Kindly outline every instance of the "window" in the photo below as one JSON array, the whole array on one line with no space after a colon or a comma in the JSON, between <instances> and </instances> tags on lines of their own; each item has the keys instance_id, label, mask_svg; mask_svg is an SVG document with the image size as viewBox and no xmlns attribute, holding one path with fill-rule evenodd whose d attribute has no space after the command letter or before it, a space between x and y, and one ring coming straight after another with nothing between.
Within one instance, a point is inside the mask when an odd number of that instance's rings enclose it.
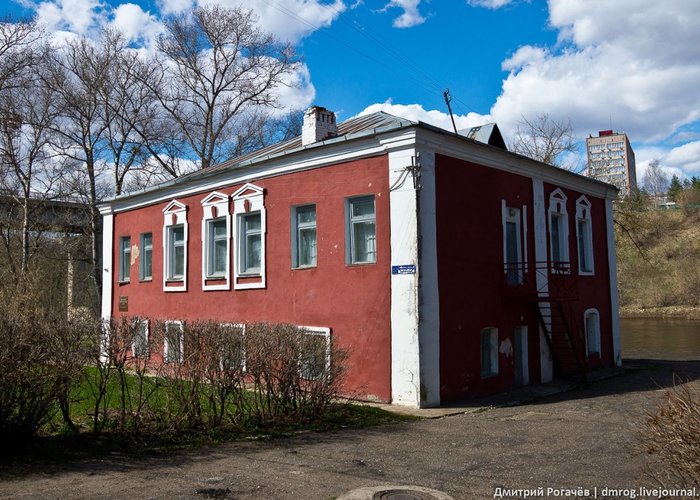
<instances>
[{"instance_id":1,"label":"window","mask_svg":"<svg viewBox=\"0 0 700 500\"><path fill-rule=\"evenodd\" d=\"M207 265L207 277L224 277L227 271L228 251L228 240L227 221L225 217L208 221L207 226L207 238L206 243L207 249L206 253Z\"/></svg>"},{"instance_id":2,"label":"window","mask_svg":"<svg viewBox=\"0 0 700 500\"><path fill-rule=\"evenodd\" d=\"M292 267L312 267L317 265L317 243L316 220L316 205L307 205L292 208Z\"/></svg>"},{"instance_id":3,"label":"window","mask_svg":"<svg viewBox=\"0 0 700 500\"><path fill-rule=\"evenodd\" d=\"M173 199L163 211L164 215L163 238L163 287L164 291L187 291L187 272L188 268L187 257L188 237L187 206Z\"/></svg>"},{"instance_id":4,"label":"window","mask_svg":"<svg viewBox=\"0 0 700 500\"><path fill-rule=\"evenodd\" d=\"M481 330L481 377L484 378L494 376L498 374L498 328L485 328Z\"/></svg>"},{"instance_id":5,"label":"window","mask_svg":"<svg viewBox=\"0 0 700 500\"><path fill-rule=\"evenodd\" d=\"M234 249L234 289L240 290L245 289L266 288L266 262L265 258L266 232L266 210L264 206L264 189L252 184L246 184L232 194L233 203L235 244Z\"/></svg>"},{"instance_id":6,"label":"window","mask_svg":"<svg viewBox=\"0 0 700 500\"><path fill-rule=\"evenodd\" d=\"M149 350L148 347L148 320L135 320L133 327L134 327L132 349L132 355L136 358L147 358Z\"/></svg>"},{"instance_id":7,"label":"window","mask_svg":"<svg viewBox=\"0 0 700 500\"><path fill-rule=\"evenodd\" d=\"M120 238L119 271L119 282L129 282L130 278L130 262L131 258L130 237L128 236L124 236Z\"/></svg>"},{"instance_id":8,"label":"window","mask_svg":"<svg viewBox=\"0 0 700 500\"><path fill-rule=\"evenodd\" d=\"M245 346L245 325L239 324L224 324L223 329L222 342L220 347L221 351L221 368L223 371L236 372L246 371L245 359L246 355Z\"/></svg>"},{"instance_id":9,"label":"window","mask_svg":"<svg viewBox=\"0 0 700 500\"><path fill-rule=\"evenodd\" d=\"M216 191L211 193L202 200L203 211L202 228L202 290L230 290L230 275L229 268L231 232L230 234L231 220L229 212L229 196Z\"/></svg>"},{"instance_id":10,"label":"window","mask_svg":"<svg viewBox=\"0 0 700 500\"><path fill-rule=\"evenodd\" d=\"M239 256L239 269L242 274L259 274L261 266L262 235L261 226L261 217L259 212L239 216L240 221L239 223L240 233L238 242Z\"/></svg>"},{"instance_id":11,"label":"window","mask_svg":"<svg viewBox=\"0 0 700 500\"><path fill-rule=\"evenodd\" d=\"M185 245L184 226L182 225L168 227L168 243L167 254L168 258L167 267L167 276L168 280L178 281L184 279L185 259Z\"/></svg>"},{"instance_id":12,"label":"window","mask_svg":"<svg viewBox=\"0 0 700 500\"><path fill-rule=\"evenodd\" d=\"M306 327L301 327L303 332L299 364L299 373L302 378L309 380L319 380L330 371L330 331L328 328Z\"/></svg>"},{"instance_id":13,"label":"window","mask_svg":"<svg viewBox=\"0 0 700 500\"><path fill-rule=\"evenodd\" d=\"M506 206L506 201L502 199L503 248L504 256L504 271L506 275L506 283L511 286L523 284L523 274L526 269L523 254L524 240L521 229L523 218L521 218L521 209ZM523 207L523 215L525 212L525 207Z\"/></svg>"},{"instance_id":14,"label":"window","mask_svg":"<svg viewBox=\"0 0 700 500\"><path fill-rule=\"evenodd\" d=\"M181 363L183 360L184 328L182 321L166 321L165 326L164 353L164 362L169 363Z\"/></svg>"},{"instance_id":15,"label":"window","mask_svg":"<svg viewBox=\"0 0 700 500\"><path fill-rule=\"evenodd\" d=\"M152 280L152 233L142 233L140 236L140 257L139 276L140 280Z\"/></svg>"},{"instance_id":16,"label":"window","mask_svg":"<svg viewBox=\"0 0 700 500\"><path fill-rule=\"evenodd\" d=\"M347 226L348 246L347 250L349 258L347 259L350 264L357 264L372 263L376 262L376 229L375 224L376 220L374 195L348 199L347 205L348 221Z\"/></svg>"},{"instance_id":17,"label":"window","mask_svg":"<svg viewBox=\"0 0 700 500\"><path fill-rule=\"evenodd\" d=\"M594 258L592 244L591 204L584 195L577 200L576 207L577 240L578 254L578 264L579 274L586 275L590 275L594 274Z\"/></svg>"},{"instance_id":18,"label":"window","mask_svg":"<svg viewBox=\"0 0 700 500\"><path fill-rule=\"evenodd\" d=\"M599 312L595 309L587 309L584 314L584 325L586 337L587 353L589 356L593 354L600 354L600 321Z\"/></svg>"},{"instance_id":19,"label":"window","mask_svg":"<svg viewBox=\"0 0 700 500\"><path fill-rule=\"evenodd\" d=\"M569 272L568 220L568 215L566 209L566 204L567 198L560 189L556 189L550 196L549 217L550 253L550 261L555 272Z\"/></svg>"}]
</instances>

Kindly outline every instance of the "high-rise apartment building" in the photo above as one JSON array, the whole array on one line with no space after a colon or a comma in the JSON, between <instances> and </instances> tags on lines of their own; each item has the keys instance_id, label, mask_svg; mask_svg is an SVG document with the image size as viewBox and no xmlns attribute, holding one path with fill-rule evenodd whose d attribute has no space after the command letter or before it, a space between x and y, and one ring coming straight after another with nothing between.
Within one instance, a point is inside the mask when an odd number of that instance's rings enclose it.
<instances>
[{"instance_id":1,"label":"high-rise apartment building","mask_svg":"<svg viewBox=\"0 0 700 500\"><path fill-rule=\"evenodd\" d=\"M598 137L589 136L586 140L587 160L587 176L615 185L620 189L619 197L624 197L637 190L635 156L627 136L625 133L614 132L610 130L604 130L598 132Z\"/></svg>"}]
</instances>

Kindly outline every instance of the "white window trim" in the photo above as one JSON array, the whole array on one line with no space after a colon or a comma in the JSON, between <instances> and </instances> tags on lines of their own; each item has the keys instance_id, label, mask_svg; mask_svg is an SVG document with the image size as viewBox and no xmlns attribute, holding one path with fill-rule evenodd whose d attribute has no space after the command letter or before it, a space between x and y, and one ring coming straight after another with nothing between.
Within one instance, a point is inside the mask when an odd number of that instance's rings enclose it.
<instances>
[{"instance_id":1,"label":"white window trim","mask_svg":"<svg viewBox=\"0 0 700 500\"><path fill-rule=\"evenodd\" d=\"M139 281L152 281L153 271L153 233L151 232L140 233L139 238ZM144 274L144 260L146 255L144 241L144 235L151 234L151 243L150 247L151 255L151 275L147 277Z\"/></svg>"},{"instance_id":2,"label":"white window trim","mask_svg":"<svg viewBox=\"0 0 700 500\"><path fill-rule=\"evenodd\" d=\"M494 327L481 328L479 339L480 365L481 363L482 336L487 333L491 336L490 349L490 357L491 371L485 371L483 366L480 366L480 370L481 378L483 379L497 376L499 373L499 350L498 341L499 337L498 332L498 328Z\"/></svg>"},{"instance_id":3,"label":"white window trim","mask_svg":"<svg viewBox=\"0 0 700 500\"><path fill-rule=\"evenodd\" d=\"M163 361L166 363L182 363L184 359L184 322L180 320L169 320L164 323L165 332L164 333L164 350ZM179 327L179 333L180 331L179 339L180 347L179 351L180 355L180 359L174 360L169 359L168 354L168 335L167 330L170 325L175 325Z\"/></svg>"},{"instance_id":4,"label":"white window trim","mask_svg":"<svg viewBox=\"0 0 700 500\"><path fill-rule=\"evenodd\" d=\"M313 224L307 223L300 227L298 220L298 209L313 206L315 215L317 205L314 203L307 203L305 204L293 206L291 212L291 238L292 260L292 269L306 269L318 267L318 240L317 219ZM299 229L309 229L313 227L317 232L316 247L317 251L316 258L316 263L309 265L301 265L299 262Z\"/></svg>"},{"instance_id":5,"label":"white window trim","mask_svg":"<svg viewBox=\"0 0 700 500\"><path fill-rule=\"evenodd\" d=\"M345 224L346 242L346 264L350 266L361 265L369 265L376 264L378 257L377 234L377 211L376 196L373 194L366 194L364 195L351 196L345 199L345 204L346 220ZM373 220L375 225L375 259L371 261L355 261L354 258L355 243L354 238L353 223L355 220L352 214L352 201L370 197L373 199L374 207L374 214L372 218L364 217L357 221L362 222Z\"/></svg>"},{"instance_id":6,"label":"white window trim","mask_svg":"<svg viewBox=\"0 0 700 500\"><path fill-rule=\"evenodd\" d=\"M164 217L163 234L163 291L168 292L180 292L187 291L188 261L188 237L187 206L173 199L163 210ZM179 225L182 225L184 229L184 251L183 276L182 280L175 281L168 279L170 268L169 250L170 244L170 239L169 228ZM168 284L169 281L178 284Z\"/></svg>"},{"instance_id":7,"label":"white window trim","mask_svg":"<svg viewBox=\"0 0 700 500\"><path fill-rule=\"evenodd\" d=\"M231 233L231 216L229 212L229 196L215 191L202 200L203 214L201 233L202 243L202 289L206 291L217 290L230 290L230 283ZM209 262L210 256L209 239L210 221L225 217L226 223L226 237L227 243L226 270L223 276L209 276ZM222 282L206 284L211 280L216 280Z\"/></svg>"},{"instance_id":8,"label":"white window trim","mask_svg":"<svg viewBox=\"0 0 700 500\"><path fill-rule=\"evenodd\" d=\"M331 332L330 328L325 327L303 326L298 326L298 328L302 330L304 335L313 335L322 336L325 338L326 346L326 360L324 371L329 374L331 367L331 340L330 336ZM302 367L301 366L302 361L300 358L299 363L299 374L306 380L316 380L314 379L307 379L303 377L301 371Z\"/></svg>"},{"instance_id":9,"label":"white window trim","mask_svg":"<svg viewBox=\"0 0 700 500\"><path fill-rule=\"evenodd\" d=\"M266 288L266 210L264 206L264 192L263 188L247 183L232 194L233 204L233 234L236 235L236 241L233 248L234 290L254 289ZM240 246L241 222L242 216L260 211L261 227L261 256L260 269L259 273L251 274L242 272L239 260L240 256ZM244 282L239 282L239 278L250 278L253 277L259 277L260 281Z\"/></svg>"},{"instance_id":10,"label":"white window trim","mask_svg":"<svg viewBox=\"0 0 700 500\"><path fill-rule=\"evenodd\" d=\"M576 202L576 230L577 242L578 264L578 269L579 275L591 276L595 274L595 263L592 236L592 229L591 204L586 196L581 196ZM587 259L590 264L590 270L582 270L581 265L580 245L579 236L578 225L580 221L585 221L586 225L585 237L585 243L584 248L587 253Z\"/></svg>"},{"instance_id":11,"label":"white window trim","mask_svg":"<svg viewBox=\"0 0 700 500\"><path fill-rule=\"evenodd\" d=\"M586 356L588 357L592 354L596 354L600 355L601 351L601 342L600 319L599 311L595 308L589 308L584 313L584 326L586 345ZM595 319L595 330L593 350L589 344L588 319L592 315Z\"/></svg>"},{"instance_id":12,"label":"white window trim","mask_svg":"<svg viewBox=\"0 0 700 500\"><path fill-rule=\"evenodd\" d=\"M149 322L146 318L141 320L137 319L133 321L136 324L145 325L145 338L146 352L145 356L139 356L137 352L136 339L136 335L132 340L132 357L140 359L147 359L149 356L149 338L150 334L149 329Z\"/></svg>"},{"instance_id":13,"label":"white window trim","mask_svg":"<svg viewBox=\"0 0 700 500\"><path fill-rule=\"evenodd\" d=\"M524 284L524 275L527 271L527 248L525 240L527 233L523 223L525 222L523 212L527 211L525 205L522 209L507 206L506 200L502 200L501 204L502 212L502 221L503 263L503 270L505 275L508 275L507 249L507 223L512 222L516 224L517 251L518 253L517 263L519 264L517 270L519 274L519 284Z\"/></svg>"},{"instance_id":14,"label":"white window trim","mask_svg":"<svg viewBox=\"0 0 700 500\"><path fill-rule=\"evenodd\" d=\"M549 239L550 262L552 266L557 265L554 261L553 242L551 221L554 214L557 214L562 222L559 229L559 242L560 258L559 262L570 265L569 232L569 224L567 208L567 197L559 187L550 194L547 220ZM552 272L569 273L571 267L558 270L553 268Z\"/></svg>"},{"instance_id":15,"label":"white window trim","mask_svg":"<svg viewBox=\"0 0 700 500\"><path fill-rule=\"evenodd\" d=\"M131 258L131 239L129 235L119 236L119 283L130 283ZM125 249L124 243L128 239L129 244Z\"/></svg>"},{"instance_id":16,"label":"white window trim","mask_svg":"<svg viewBox=\"0 0 700 500\"><path fill-rule=\"evenodd\" d=\"M245 347L246 328L246 324L242 323L225 323L220 326L227 328L236 328L240 329L243 339L242 354L241 352L242 360L242 364L241 371L245 373L247 370L247 353ZM220 367L223 372L225 369L224 365L223 352L220 360Z\"/></svg>"}]
</instances>

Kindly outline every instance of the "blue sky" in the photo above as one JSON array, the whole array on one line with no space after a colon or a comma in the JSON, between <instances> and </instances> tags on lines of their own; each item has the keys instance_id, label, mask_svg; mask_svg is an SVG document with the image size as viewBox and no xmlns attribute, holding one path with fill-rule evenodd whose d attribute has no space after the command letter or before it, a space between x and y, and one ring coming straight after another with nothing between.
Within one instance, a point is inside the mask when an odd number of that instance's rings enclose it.
<instances>
[{"instance_id":1,"label":"blue sky","mask_svg":"<svg viewBox=\"0 0 700 500\"><path fill-rule=\"evenodd\" d=\"M304 63L296 79L300 88L283 92L282 98L290 108L303 109L315 103L336 111L341 120L380 109L405 117L451 128L441 91L450 88L459 129L496 120L508 141L522 119L545 113L558 120L570 121L579 139L611 127L628 133L637 156L639 180L649 160L658 158L666 172L686 177L700 174L700 2L684 0L530 0L131 0L4 0L0 5L0 15L36 15L59 40L74 34L93 36L102 25L110 24L126 31L136 45L149 46L159 31L163 15L191 10L196 4L217 3L250 7L258 13L263 28L296 45Z\"/></svg>"}]
</instances>

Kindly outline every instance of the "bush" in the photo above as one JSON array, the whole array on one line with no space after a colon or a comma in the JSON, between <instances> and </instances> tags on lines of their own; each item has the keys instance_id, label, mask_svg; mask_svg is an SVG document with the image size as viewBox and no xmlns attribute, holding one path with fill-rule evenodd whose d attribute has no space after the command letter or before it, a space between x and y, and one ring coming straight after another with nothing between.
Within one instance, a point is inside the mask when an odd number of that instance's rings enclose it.
<instances>
[{"instance_id":1,"label":"bush","mask_svg":"<svg viewBox=\"0 0 700 500\"><path fill-rule=\"evenodd\" d=\"M650 466L649 474L664 487L700 487L700 389L687 383L682 385L678 385L665 392L665 399L655 413L648 415L643 430L642 437L643 451L655 460L655 465Z\"/></svg>"}]
</instances>

